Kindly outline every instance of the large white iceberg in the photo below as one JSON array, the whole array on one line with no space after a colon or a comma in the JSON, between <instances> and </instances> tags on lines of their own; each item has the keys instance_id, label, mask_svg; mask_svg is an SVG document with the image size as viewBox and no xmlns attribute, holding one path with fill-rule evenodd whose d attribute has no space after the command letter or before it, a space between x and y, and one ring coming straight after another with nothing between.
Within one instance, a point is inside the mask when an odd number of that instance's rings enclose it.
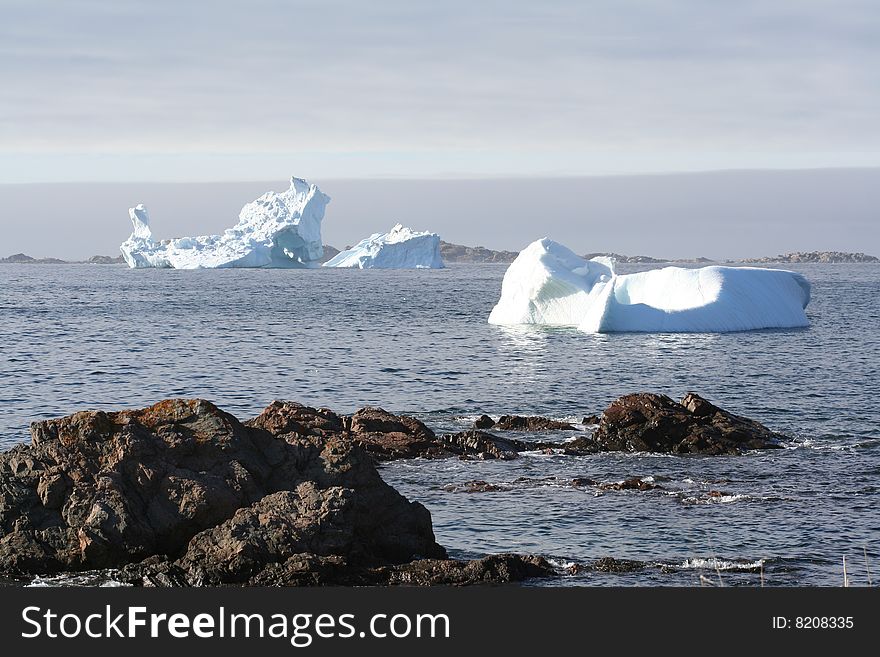
<instances>
[{"instance_id":1,"label":"large white iceberg","mask_svg":"<svg viewBox=\"0 0 880 657\"><path fill-rule=\"evenodd\" d=\"M351 268L380 268L395 269L418 268L443 268L444 265L440 254L440 238L437 234L429 232L417 232L398 223L387 233L375 233L348 250L344 250L322 265L326 267Z\"/></svg>"},{"instance_id":2,"label":"large white iceberg","mask_svg":"<svg viewBox=\"0 0 880 657\"><path fill-rule=\"evenodd\" d=\"M804 310L810 299L810 283L799 273L773 269L713 266L694 269L670 267L623 275L615 274L613 260L600 257L587 261L560 244L546 238L534 242L521 252L505 273L500 299L487 320L493 324L540 324L577 327L586 332L720 332L809 326Z\"/></svg>"},{"instance_id":3,"label":"large white iceberg","mask_svg":"<svg viewBox=\"0 0 880 657\"><path fill-rule=\"evenodd\" d=\"M142 204L129 210L134 232L120 247L127 264L133 268L153 267L185 269L242 267L317 267L322 256L321 224L326 206L330 199L314 185L297 178L291 178L289 189L281 193L269 192L242 208L237 224L220 235L176 238L157 242L152 237L147 210Z\"/></svg>"}]
</instances>

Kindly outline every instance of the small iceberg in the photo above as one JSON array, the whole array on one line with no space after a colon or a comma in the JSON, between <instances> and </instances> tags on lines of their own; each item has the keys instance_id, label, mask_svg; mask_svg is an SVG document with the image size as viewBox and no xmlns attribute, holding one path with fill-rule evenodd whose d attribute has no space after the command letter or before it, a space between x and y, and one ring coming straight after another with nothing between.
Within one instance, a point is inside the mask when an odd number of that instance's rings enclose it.
<instances>
[{"instance_id":1,"label":"small iceberg","mask_svg":"<svg viewBox=\"0 0 880 657\"><path fill-rule=\"evenodd\" d=\"M444 268L440 252L440 236L430 232L417 232L398 223L388 233L376 233L358 243L352 248L342 251L322 266L326 267L367 269L372 268L397 269L430 268Z\"/></svg>"},{"instance_id":2,"label":"small iceberg","mask_svg":"<svg viewBox=\"0 0 880 657\"><path fill-rule=\"evenodd\" d=\"M488 323L501 325L538 324L575 327L590 333L623 332L727 332L774 328L804 327L810 325L804 311L810 300L810 284L803 275L794 272L765 268L712 266L695 269L671 267L624 275L615 274L613 259L602 257L585 260L561 244L545 238L534 242L523 250L504 274L500 299L491 312Z\"/></svg>"},{"instance_id":3,"label":"small iceberg","mask_svg":"<svg viewBox=\"0 0 880 657\"><path fill-rule=\"evenodd\" d=\"M329 197L321 192L316 185L292 177L289 189L279 193L270 191L242 208L237 224L220 235L187 237L158 241L153 240L148 212L142 204L129 210L134 232L119 248L130 268L146 268L150 267L183 269L248 267L301 268L319 266L323 253L321 234L321 224Z\"/></svg>"}]
</instances>

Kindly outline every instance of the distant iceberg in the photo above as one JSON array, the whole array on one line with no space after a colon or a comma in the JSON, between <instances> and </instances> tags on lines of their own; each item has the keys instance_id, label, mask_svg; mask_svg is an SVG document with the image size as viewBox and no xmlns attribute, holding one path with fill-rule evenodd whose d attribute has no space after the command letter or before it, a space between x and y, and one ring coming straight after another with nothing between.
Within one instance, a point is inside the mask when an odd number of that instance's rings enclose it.
<instances>
[{"instance_id":1,"label":"distant iceberg","mask_svg":"<svg viewBox=\"0 0 880 657\"><path fill-rule=\"evenodd\" d=\"M296 268L319 266L322 255L321 225L326 205L330 199L315 186L297 178L291 178L289 189L281 193L269 192L242 208L238 223L222 235L177 238L158 242L153 239L147 209L141 204L129 210L134 232L120 247L125 260L131 268L151 267L185 269L245 267L263 267Z\"/></svg>"},{"instance_id":2,"label":"distant iceberg","mask_svg":"<svg viewBox=\"0 0 880 657\"><path fill-rule=\"evenodd\" d=\"M810 284L801 274L788 271L762 268L713 266L694 269L671 267L624 275L615 274L613 260L601 257L585 260L560 244L546 238L534 242L521 252L505 273L500 299L487 320L493 324L539 324L576 327L590 333L619 332L722 332L809 326L804 310L810 301Z\"/></svg>"},{"instance_id":3,"label":"distant iceberg","mask_svg":"<svg viewBox=\"0 0 880 657\"><path fill-rule=\"evenodd\" d=\"M363 240L353 247L340 253L323 265L325 267L348 268L377 268L396 269L419 268L444 268L440 252L440 236L430 232L416 232L397 223L388 233L376 233Z\"/></svg>"}]
</instances>

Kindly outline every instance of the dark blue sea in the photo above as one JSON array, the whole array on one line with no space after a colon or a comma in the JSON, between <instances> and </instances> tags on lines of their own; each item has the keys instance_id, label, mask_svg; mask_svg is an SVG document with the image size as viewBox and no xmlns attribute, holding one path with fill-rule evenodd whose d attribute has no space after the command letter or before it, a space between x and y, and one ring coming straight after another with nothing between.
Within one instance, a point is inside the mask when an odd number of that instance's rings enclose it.
<instances>
[{"instance_id":1,"label":"dark blue sea","mask_svg":"<svg viewBox=\"0 0 880 657\"><path fill-rule=\"evenodd\" d=\"M880 265L791 265L813 283L809 328L729 334L640 334L586 335L570 329L496 327L485 322L500 290L504 265L461 265L438 271L262 270L130 270L122 266L0 264L0 448L29 441L28 422L84 410L140 407L171 396L208 398L244 420L276 397L348 412L368 404L418 416L436 430L461 430L480 414L538 414L575 420L600 411L619 395L639 391L662 392L678 399L689 390L795 438L787 449L734 457L656 456L601 454L583 457L531 454L510 462L401 460L381 467L384 479L431 510L437 540L460 558L504 551L541 553L561 565L609 556L642 561L645 567L627 574L584 572L551 581L555 585L842 585L844 557L853 586L880 579L880 409L877 398L880 352ZM576 476L610 483L635 476L649 478L661 487L650 491L598 491L570 486ZM462 492L476 479L497 485L495 492Z\"/></svg>"}]
</instances>

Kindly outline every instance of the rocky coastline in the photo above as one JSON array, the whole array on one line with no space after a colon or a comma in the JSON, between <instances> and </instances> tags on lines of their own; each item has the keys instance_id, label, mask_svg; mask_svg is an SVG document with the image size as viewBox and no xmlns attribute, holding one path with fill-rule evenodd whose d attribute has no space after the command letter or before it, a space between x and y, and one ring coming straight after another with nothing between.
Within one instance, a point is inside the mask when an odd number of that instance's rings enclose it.
<instances>
[{"instance_id":1,"label":"rocky coastline","mask_svg":"<svg viewBox=\"0 0 880 657\"><path fill-rule=\"evenodd\" d=\"M502 263L509 264L517 257L518 252L500 250L494 250L479 246L473 247L449 243L441 240L440 245L441 255L445 263Z\"/></svg>"},{"instance_id":2,"label":"rocky coastline","mask_svg":"<svg viewBox=\"0 0 880 657\"><path fill-rule=\"evenodd\" d=\"M37 576L100 570L112 572L114 581L136 586L470 585L515 582L537 577L557 577L586 568L608 573L638 567L606 558L592 564L554 564L541 555L495 554L469 561L451 559L434 537L430 513L419 502L408 500L381 479L381 463L398 458L516 459L529 450L576 456L615 451L731 456L749 450L778 448L788 439L756 422L733 414L690 392L679 403L663 395L640 393L620 397L601 413L576 424L535 416L480 416L473 429L439 435L417 419L368 406L349 416L288 401L275 401L254 418L243 422L201 399L169 399L144 409L113 412L88 411L31 424L31 445L19 445L0 455L0 577L25 583ZM572 479L571 486L600 490L653 490L660 485L634 477L619 483ZM490 492L494 485L474 480L459 492Z\"/></svg>"},{"instance_id":3,"label":"rocky coastline","mask_svg":"<svg viewBox=\"0 0 880 657\"><path fill-rule=\"evenodd\" d=\"M51 257L45 258L35 258L23 253L17 253L4 258L0 258L0 264L34 264L38 265L45 264L91 264L104 265L125 264L124 258L120 255L115 257L104 255L95 255L84 261L69 261Z\"/></svg>"},{"instance_id":4,"label":"rocky coastline","mask_svg":"<svg viewBox=\"0 0 880 657\"><path fill-rule=\"evenodd\" d=\"M793 252L767 257L747 259L740 261L746 263L799 263L832 264L875 263L880 262L880 258L860 252L859 253L832 251L815 251L811 252Z\"/></svg>"}]
</instances>

